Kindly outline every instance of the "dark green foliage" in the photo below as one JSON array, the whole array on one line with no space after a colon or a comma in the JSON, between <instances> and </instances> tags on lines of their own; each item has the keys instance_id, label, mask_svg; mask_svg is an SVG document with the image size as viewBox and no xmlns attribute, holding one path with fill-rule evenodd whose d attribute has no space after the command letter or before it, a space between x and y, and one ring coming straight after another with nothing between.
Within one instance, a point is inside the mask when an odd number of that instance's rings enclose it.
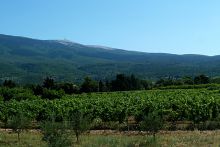
<instances>
[{"instance_id":1,"label":"dark green foliage","mask_svg":"<svg viewBox=\"0 0 220 147\"><path fill-rule=\"evenodd\" d=\"M79 93L79 89L78 86L75 85L71 83L59 83L55 84L53 79L45 79L44 84L43 82L43 86L37 85L35 87L35 85L31 87L32 91L33 91L34 95L43 96L41 97L46 98L47 95L48 97L48 93L54 93L55 92L54 91L59 91L58 93L60 93L61 92L63 95L62 91L63 91L67 94ZM51 92L47 92L49 91ZM57 97L56 95L55 97ZM52 92L51 91L53 91L53 92Z\"/></svg>"},{"instance_id":2,"label":"dark green foliage","mask_svg":"<svg viewBox=\"0 0 220 147\"><path fill-rule=\"evenodd\" d=\"M130 87L129 85L129 90L139 90L143 88L143 86L141 80L137 78L132 74L129 79L130 83L129 81L130 85L129 83Z\"/></svg>"},{"instance_id":3,"label":"dark green foliage","mask_svg":"<svg viewBox=\"0 0 220 147\"><path fill-rule=\"evenodd\" d=\"M182 81L170 78L163 78L165 79L161 79L157 81L156 81L155 85L159 87L165 86L176 85L182 85Z\"/></svg>"},{"instance_id":4,"label":"dark green foliage","mask_svg":"<svg viewBox=\"0 0 220 147\"><path fill-rule=\"evenodd\" d=\"M200 76L196 76L194 79L194 83L197 84L208 84L210 81L209 77L205 75L198 75Z\"/></svg>"},{"instance_id":5,"label":"dark green foliage","mask_svg":"<svg viewBox=\"0 0 220 147\"><path fill-rule=\"evenodd\" d=\"M135 90L139 90L145 88L145 87L148 88L147 81L142 81L134 76L135 75L127 76L123 74L118 74L117 76L116 74L116 79L111 82L111 85L112 91L124 91Z\"/></svg>"},{"instance_id":6,"label":"dark green foliage","mask_svg":"<svg viewBox=\"0 0 220 147\"><path fill-rule=\"evenodd\" d=\"M39 85L35 85L37 86L32 86L32 90L35 96L36 95L42 95L43 93L43 87Z\"/></svg>"},{"instance_id":7,"label":"dark green foliage","mask_svg":"<svg viewBox=\"0 0 220 147\"><path fill-rule=\"evenodd\" d=\"M10 117L9 122L9 127L12 128L13 132L17 133L18 139L20 142L20 133L29 127L31 122L29 118L25 116L22 112L19 112L14 115Z\"/></svg>"},{"instance_id":8,"label":"dark green foliage","mask_svg":"<svg viewBox=\"0 0 220 147\"><path fill-rule=\"evenodd\" d=\"M33 94L32 92L28 91L27 92L15 94L13 97L13 99L18 101L25 100L33 100L38 99L40 98L34 95Z\"/></svg>"},{"instance_id":9,"label":"dark green foliage","mask_svg":"<svg viewBox=\"0 0 220 147\"><path fill-rule=\"evenodd\" d=\"M193 77L186 76L182 78L182 81L184 85L190 85L194 84L194 82L192 78Z\"/></svg>"},{"instance_id":10,"label":"dark green foliage","mask_svg":"<svg viewBox=\"0 0 220 147\"><path fill-rule=\"evenodd\" d=\"M64 92L67 94L70 94L79 93L79 89L77 85L75 85L72 83L61 83L56 85L57 89L61 89L65 91Z\"/></svg>"},{"instance_id":11,"label":"dark green foliage","mask_svg":"<svg viewBox=\"0 0 220 147\"><path fill-rule=\"evenodd\" d=\"M211 78L210 81L211 83L215 83L220 84L220 77L213 77L215 78Z\"/></svg>"},{"instance_id":12,"label":"dark green foliage","mask_svg":"<svg viewBox=\"0 0 220 147\"><path fill-rule=\"evenodd\" d=\"M82 83L80 91L83 92L87 93L92 92L97 92L98 90L98 83L90 78L88 77L87 76L84 80L84 82Z\"/></svg>"},{"instance_id":13,"label":"dark green foliage","mask_svg":"<svg viewBox=\"0 0 220 147\"><path fill-rule=\"evenodd\" d=\"M14 95L13 90L8 88L1 88L0 91L1 96L2 96L4 101L8 101L12 99Z\"/></svg>"},{"instance_id":14,"label":"dark green foliage","mask_svg":"<svg viewBox=\"0 0 220 147\"><path fill-rule=\"evenodd\" d=\"M116 76L116 80L113 80L111 84L112 84L112 90L115 91L125 91L129 89L130 88L129 85L129 81L128 77L127 77L123 74L119 74Z\"/></svg>"},{"instance_id":15,"label":"dark green foliage","mask_svg":"<svg viewBox=\"0 0 220 147\"><path fill-rule=\"evenodd\" d=\"M64 96L65 92L62 90L55 90L45 89L44 87L42 95L43 100L44 99L49 99L50 100L63 98L61 97Z\"/></svg>"},{"instance_id":16,"label":"dark green foliage","mask_svg":"<svg viewBox=\"0 0 220 147\"><path fill-rule=\"evenodd\" d=\"M43 134L43 136L42 140L46 142L48 142L47 143L49 147L70 147L72 143L69 136L70 136L70 133L68 131L68 127L66 123L64 122L55 122L55 121L53 118L52 120L43 122L41 125L41 130Z\"/></svg>"},{"instance_id":17,"label":"dark green foliage","mask_svg":"<svg viewBox=\"0 0 220 147\"><path fill-rule=\"evenodd\" d=\"M8 101L13 99L19 101L28 99L31 100L37 99L37 97L33 95L32 91L28 89L20 88L8 88L2 87L4 88L0 88L0 94L3 98L4 101Z\"/></svg>"},{"instance_id":18,"label":"dark green foliage","mask_svg":"<svg viewBox=\"0 0 220 147\"><path fill-rule=\"evenodd\" d=\"M11 80L5 80L3 83L4 88L5 87L12 88L16 87L16 83Z\"/></svg>"},{"instance_id":19,"label":"dark green foliage","mask_svg":"<svg viewBox=\"0 0 220 147\"><path fill-rule=\"evenodd\" d=\"M152 88L153 86L151 85L153 84L145 80L141 80L141 84L143 87L143 89L148 90Z\"/></svg>"},{"instance_id":20,"label":"dark green foliage","mask_svg":"<svg viewBox=\"0 0 220 147\"><path fill-rule=\"evenodd\" d=\"M103 92L107 90L106 89L104 84L100 79L99 84L99 92Z\"/></svg>"},{"instance_id":21,"label":"dark green foliage","mask_svg":"<svg viewBox=\"0 0 220 147\"><path fill-rule=\"evenodd\" d=\"M204 75L198 75L200 76L196 76L193 80L191 77L187 76L180 78L173 78L171 77L167 78L163 78L156 81L155 86L158 87L174 86L185 85L192 85L197 84L195 85L204 84L209 84L210 82L210 78L208 76Z\"/></svg>"},{"instance_id":22,"label":"dark green foliage","mask_svg":"<svg viewBox=\"0 0 220 147\"><path fill-rule=\"evenodd\" d=\"M48 78L44 79L43 83L43 87L49 89L54 89L55 87L55 83L53 78L47 77Z\"/></svg>"},{"instance_id":23,"label":"dark green foliage","mask_svg":"<svg viewBox=\"0 0 220 147\"><path fill-rule=\"evenodd\" d=\"M1 122L5 125L3 127L6 129L8 122L9 117L8 112L9 111L7 107L5 106L3 102L0 102L0 111L1 109L0 114L0 122Z\"/></svg>"},{"instance_id":24,"label":"dark green foliage","mask_svg":"<svg viewBox=\"0 0 220 147\"><path fill-rule=\"evenodd\" d=\"M106 87L105 91L107 92L111 91L112 87L111 89L111 84L107 79L105 82L105 87L106 85L105 89Z\"/></svg>"}]
</instances>

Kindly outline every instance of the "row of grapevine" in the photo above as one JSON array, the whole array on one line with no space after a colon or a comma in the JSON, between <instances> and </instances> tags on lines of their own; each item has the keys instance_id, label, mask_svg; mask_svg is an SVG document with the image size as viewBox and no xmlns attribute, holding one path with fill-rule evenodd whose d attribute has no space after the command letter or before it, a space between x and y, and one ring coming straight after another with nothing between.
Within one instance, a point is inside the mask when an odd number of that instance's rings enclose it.
<instances>
[{"instance_id":1,"label":"row of grapevine","mask_svg":"<svg viewBox=\"0 0 220 147\"><path fill-rule=\"evenodd\" d=\"M167 121L183 121L187 120L195 122L201 122L209 120L213 120L218 119L220 112L220 93L217 91L206 90L202 89L196 90L170 90L162 91L164 90L141 91L120 92L104 93L97 93L74 95L65 95L62 99L50 100L37 99L31 100L23 100L19 101L13 100L5 102L1 101L0 104L0 116L2 121L8 116L10 116L22 111L25 115L35 120L39 121L44 120L53 114L57 115L55 120L60 121L68 117L67 115L69 111L75 110L79 110L84 113L88 114L94 118L99 118L105 121L117 121L122 122L129 116L135 116L136 121L141 121L145 115L151 111L158 111L161 116Z\"/></svg>"}]
</instances>

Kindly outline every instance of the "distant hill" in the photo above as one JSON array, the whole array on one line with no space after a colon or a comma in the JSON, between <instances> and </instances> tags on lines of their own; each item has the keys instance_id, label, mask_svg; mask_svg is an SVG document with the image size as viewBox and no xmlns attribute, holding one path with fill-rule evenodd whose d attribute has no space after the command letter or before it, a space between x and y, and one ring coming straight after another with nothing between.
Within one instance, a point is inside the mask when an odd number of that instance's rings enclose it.
<instances>
[{"instance_id":1,"label":"distant hill","mask_svg":"<svg viewBox=\"0 0 220 147\"><path fill-rule=\"evenodd\" d=\"M65 40L40 40L14 36L4 35L0 35L0 76L1 80L8 79L16 80L18 82L32 83L41 82L45 76L53 76L58 80L79 82L86 76L90 76L95 79L112 79L117 73L134 74L141 78L152 79L156 79L162 77L174 76L176 77L186 75L191 76L203 73L212 76L220 75L220 56L187 55L180 55L160 53L149 53L130 51L99 46L84 45Z\"/></svg>"}]
</instances>

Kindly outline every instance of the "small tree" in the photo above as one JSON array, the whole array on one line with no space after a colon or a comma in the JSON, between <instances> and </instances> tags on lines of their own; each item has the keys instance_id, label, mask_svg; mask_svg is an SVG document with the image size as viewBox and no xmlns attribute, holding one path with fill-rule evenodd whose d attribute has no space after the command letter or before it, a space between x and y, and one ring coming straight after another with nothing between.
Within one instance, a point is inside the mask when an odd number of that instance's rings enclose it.
<instances>
[{"instance_id":1,"label":"small tree","mask_svg":"<svg viewBox=\"0 0 220 147\"><path fill-rule=\"evenodd\" d=\"M161 116L158 115L158 112L149 112L151 113L147 113L149 114L145 116L143 122L141 124L141 130L148 131L152 133L154 137L155 140L156 134L163 126L163 121L161 117Z\"/></svg>"},{"instance_id":2,"label":"small tree","mask_svg":"<svg viewBox=\"0 0 220 147\"><path fill-rule=\"evenodd\" d=\"M65 122L55 122L55 119L51 119L53 120L45 121L45 122L41 124L41 128L43 135L43 136L42 140L47 142L49 147L67 147L71 146L72 143L69 137L70 136L67 130L67 126Z\"/></svg>"},{"instance_id":3,"label":"small tree","mask_svg":"<svg viewBox=\"0 0 220 147\"><path fill-rule=\"evenodd\" d=\"M18 112L16 115L12 116L9 120L9 126L12 130L13 132L17 133L17 137L20 142L20 136L21 132L22 132L28 128L31 122L29 118L25 117L23 113L22 112Z\"/></svg>"},{"instance_id":4,"label":"small tree","mask_svg":"<svg viewBox=\"0 0 220 147\"><path fill-rule=\"evenodd\" d=\"M77 142L79 142L79 136L84 132L90 129L90 125L91 121L90 117L87 115L85 115L81 112L77 110L76 111L72 111L69 113L69 117L70 121L69 120L70 125L69 123L71 129L73 130L77 139Z\"/></svg>"}]
</instances>

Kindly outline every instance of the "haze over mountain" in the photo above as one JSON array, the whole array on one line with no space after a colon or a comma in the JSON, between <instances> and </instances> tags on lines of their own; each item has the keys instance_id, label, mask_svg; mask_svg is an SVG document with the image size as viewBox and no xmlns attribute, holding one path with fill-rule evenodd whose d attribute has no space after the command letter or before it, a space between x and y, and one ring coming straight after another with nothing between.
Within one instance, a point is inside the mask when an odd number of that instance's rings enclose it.
<instances>
[{"instance_id":1,"label":"haze over mountain","mask_svg":"<svg viewBox=\"0 0 220 147\"><path fill-rule=\"evenodd\" d=\"M118 49L94 45L84 45L66 40L40 40L22 37L5 35L0 35L0 76L1 80L10 79L20 82L33 83L41 82L41 80L47 76L54 76L57 80L68 81L74 81L79 82L86 76L90 76L95 79L112 79L117 73L133 74L146 79L154 79L171 76L177 77L180 76L193 76L199 74L207 74L211 76L216 76L220 75L220 56L189 55L180 55L160 53L148 53Z\"/></svg>"}]
</instances>

